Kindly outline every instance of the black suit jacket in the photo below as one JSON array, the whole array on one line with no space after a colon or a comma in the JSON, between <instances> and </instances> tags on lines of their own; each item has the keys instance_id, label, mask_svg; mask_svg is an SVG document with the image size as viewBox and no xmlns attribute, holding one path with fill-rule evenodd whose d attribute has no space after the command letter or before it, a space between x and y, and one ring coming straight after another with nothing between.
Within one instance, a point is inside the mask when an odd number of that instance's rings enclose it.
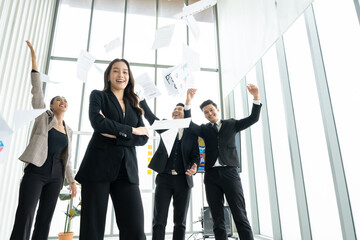
<instances>
[{"instance_id":1,"label":"black suit jacket","mask_svg":"<svg viewBox=\"0 0 360 240\"><path fill-rule=\"evenodd\" d=\"M185 170L190 169L195 162L199 167L200 157L198 143L198 137L190 132L188 129L184 129L183 135L181 139L181 146L183 165ZM168 160L168 156L167 151L162 139L161 139L160 143L149 164L148 167L159 173L163 173L165 169ZM140 107L143 108L145 117L151 125L155 120L159 120L152 112L148 106L145 100L139 102ZM190 188L193 187L193 181L192 176L185 175L187 180L187 183ZM186 110L188 111L184 111L184 117L190 117L191 115L190 110ZM158 133L161 133L167 130L157 130Z\"/></svg>"},{"instance_id":2,"label":"black suit jacket","mask_svg":"<svg viewBox=\"0 0 360 240\"><path fill-rule=\"evenodd\" d=\"M132 127L144 126L142 116L138 115L128 102L124 99L125 107L125 118L123 112L119 103L115 95L109 90L103 91L93 90L90 96L89 118L94 131L75 179L79 182L96 181L112 181L116 179L118 175L122 161L125 161L125 165L130 183L139 184L138 169L135 146L140 146L146 144L148 137L144 135L132 135ZM101 133L105 133L115 135L117 139L114 139L102 136ZM98 112L101 110L105 118Z\"/></svg>"},{"instance_id":3,"label":"black suit jacket","mask_svg":"<svg viewBox=\"0 0 360 240\"><path fill-rule=\"evenodd\" d=\"M235 143L235 137L236 133L249 127L258 121L260 115L261 105L253 104L251 115L247 117L240 120L230 119L226 120L222 120L222 124L219 132L216 131L211 123L203 124L200 126L192 122L190 124L189 128L194 134L198 135L204 139L205 145L205 169L211 169L220 155L221 160L228 166L240 167L239 165L239 161Z\"/></svg>"}]
</instances>

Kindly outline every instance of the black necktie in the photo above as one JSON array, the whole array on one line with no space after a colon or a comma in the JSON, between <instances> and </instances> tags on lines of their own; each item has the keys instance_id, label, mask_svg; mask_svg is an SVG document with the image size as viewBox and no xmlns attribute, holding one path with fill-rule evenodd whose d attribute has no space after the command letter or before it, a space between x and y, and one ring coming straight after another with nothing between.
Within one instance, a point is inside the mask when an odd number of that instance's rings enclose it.
<instances>
[{"instance_id":1,"label":"black necktie","mask_svg":"<svg viewBox=\"0 0 360 240\"><path fill-rule=\"evenodd\" d=\"M214 122L213 127L218 134L218 130L217 123L215 123Z\"/></svg>"}]
</instances>

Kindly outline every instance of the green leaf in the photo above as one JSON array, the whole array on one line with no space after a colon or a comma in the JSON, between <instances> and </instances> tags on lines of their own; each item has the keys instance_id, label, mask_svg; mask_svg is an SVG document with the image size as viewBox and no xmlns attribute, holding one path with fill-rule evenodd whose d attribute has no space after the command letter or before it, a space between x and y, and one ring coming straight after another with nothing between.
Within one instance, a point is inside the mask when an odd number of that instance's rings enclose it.
<instances>
[{"instance_id":1,"label":"green leaf","mask_svg":"<svg viewBox=\"0 0 360 240\"><path fill-rule=\"evenodd\" d=\"M75 212L75 216L80 216L81 214L81 210L77 208L74 208Z\"/></svg>"},{"instance_id":2,"label":"green leaf","mask_svg":"<svg viewBox=\"0 0 360 240\"><path fill-rule=\"evenodd\" d=\"M71 194L69 193L60 193L59 196L60 200L70 200L71 198Z\"/></svg>"}]
</instances>

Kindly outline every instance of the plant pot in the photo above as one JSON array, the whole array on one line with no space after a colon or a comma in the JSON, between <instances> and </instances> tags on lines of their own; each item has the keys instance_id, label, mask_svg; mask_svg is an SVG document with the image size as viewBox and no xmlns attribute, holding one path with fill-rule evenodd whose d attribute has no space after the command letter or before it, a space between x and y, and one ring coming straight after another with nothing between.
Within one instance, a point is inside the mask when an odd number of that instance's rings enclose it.
<instances>
[{"instance_id":1,"label":"plant pot","mask_svg":"<svg viewBox=\"0 0 360 240\"><path fill-rule=\"evenodd\" d=\"M72 240L73 238L73 232L64 233L62 232L58 234L58 239L61 240Z\"/></svg>"}]
</instances>

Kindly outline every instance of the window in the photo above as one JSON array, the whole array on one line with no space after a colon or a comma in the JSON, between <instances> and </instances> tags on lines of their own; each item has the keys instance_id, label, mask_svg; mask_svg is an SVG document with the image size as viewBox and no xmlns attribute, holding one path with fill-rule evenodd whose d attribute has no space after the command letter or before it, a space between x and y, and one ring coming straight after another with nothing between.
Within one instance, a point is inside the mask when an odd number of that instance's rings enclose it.
<instances>
[{"instance_id":1,"label":"window","mask_svg":"<svg viewBox=\"0 0 360 240\"><path fill-rule=\"evenodd\" d=\"M283 103L279 71L275 46L273 46L265 55L262 59L264 75L265 87L270 127L272 148L274 162L276 182L280 213L281 228L283 237L283 239L301 239L296 201L292 165L287 134L284 105Z\"/></svg>"},{"instance_id":2,"label":"window","mask_svg":"<svg viewBox=\"0 0 360 240\"><path fill-rule=\"evenodd\" d=\"M219 76L217 66L217 48L216 41L214 9L211 8L195 15L201 32L200 37L197 41L193 38L184 21L177 19L174 15L181 12L185 2L184 0L169 1L165 0L84 0L62 0L59 7L51 56L50 68L48 74L53 81L59 81L59 84L47 84L46 91L46 102L56 95L63 95L68 99L69 107L64 119L75 132L73 138L73 156L74 168L78 169L80 165L93 131L88 117L89 95L93 89L103 90L103 74L109 62L115 58L124 58L129 61L135 78L144 73L148 73L163 94L156 99L148 101L149 106L159 118L171 118L172 106L179 102L184 102L186 96L169 97L163 83L162 72L165 66L178 65L182 59L182 45L191 42L191 47L201 55L201 67L207 69L193 73L196 83L199 88L196 98L193 102L193 120L200 122L207 121L198 107L202 101L211 98L221 106L219 92ZM154 186L155 173L147 168L149 158L155 151L160 137L156 133L145 146L137 147L140 184L145 216L145 230L147 235L151 235L152 225ZM201 224L192 225L201 215L200 199L203 198L201 191L202 187L201 174L195 177L197 185L194 189L190 209L188 214L187 231L199 228ZM97 60L90 70L86 84L76 78L76 61L80 50L88 50ZM156 29L169 24L176 25L171 47L156 50L151 49ZM55 237L65 220L64 210L66 203L60 203L54 214L50 236ZM109 202L106 224L105 235L110 236L117 235L118 231L113 216L112 204ZM167 232L172 234L172 208L170 207ZM79 233L79 219L73 219L73 230L76 237ZM104 47L112 41L117 41L115 48L109 50ZM189 4L196 2L191 0Z\"/></svg>"},{"instance_id":3,"label":"window","mask_svg":"<svg viewBox=\"0 0 360 240\"><path fill-rule=\"evenodd\" d=\"M355 224L356 235L360 236L360 194L358 184L360 181L360 176L357 170L360 169L360 162L355 159L359 159L358 144L357 137L360 133L360 112L356 110L352 112L351 105L358 103L360 100L360 84L358 80L360 75L358 65L360 53L360 48L359 44L360 40L359 24L353 1L347 1L341 2L340 8L337 1L328 1L318 0L313 3L319 35L328 83L340 145L343 164L345 172L353 217ZM335 14L338 17L334 18Z\"/></svg>"},{"instance_id":4,"label":"window","mask_svg":"<svg viewBox=\"0 0 360 240\"><path fill-rule=\"evenodd\" d=\"M339 218L330 165L326 143L320 108L310 52L306 31L304 18L300 17L295 23L284 35L284 41L288 66L289 76L294 107L297 130L302 164L311 225L312 235L314 239L340 239L342 238Z\"/></svg>"}]
</instances>

